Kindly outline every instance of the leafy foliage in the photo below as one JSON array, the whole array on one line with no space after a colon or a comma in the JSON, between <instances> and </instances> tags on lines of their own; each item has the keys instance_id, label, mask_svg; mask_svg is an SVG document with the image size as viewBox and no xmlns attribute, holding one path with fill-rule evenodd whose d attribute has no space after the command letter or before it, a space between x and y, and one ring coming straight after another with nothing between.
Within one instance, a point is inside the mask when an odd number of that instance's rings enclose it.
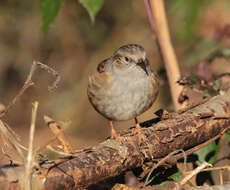
<instances>
[{"instance_id":1,"label":"leafy foliage","mask_svg":"<svg viewBox=\"0 0 230 190\"><path fill-rule=\"evenodd\" d=\"M43 24L42 28L44 33L46 33L48 30L50 26L55 20L58 15L58 14L63 3L63 0L43 0L41 10L42 8L42 18ZM95 18L95 17L104 4L104 0L79 0L80 3L85 7L89 14L92 21L93 23Z\"/></svg>"},{"instance_id":2,"label":"leafy foliage","mask_svg":"<svg viewBox=\"0 0 230 190\"><path fill-rule=\"evenodd\" d=\"M45 34L48 30L50 26L54 21L58 14L63 2L63 0L44 0L42 4L42 16L43 24L42 29L43 27L43 31Z\"/></svg>"},{"instance_id":3,"label":"leafy foliage","mask_svg":"<svg viewBox=\"0 0 230 190\"><path fill-rule=\"evenodd\" d=\"M80 3L85 7L89 14L92 21L93 23L95 18L95 17L99 11L102 7L104 2L104 0L79 0Z\"/></svg>"},{"instance_id":4,"label":"leafy foliage","mask_svg":"<svg viewBox=\"0 0 230 190\"><path fill-rule=\"evenodd\" d=\"M178 170L177 172L172 174L172 175L168 177L168 179L178 182L181 180L182 176L182 172Z\"/></svg>"}]
</instances>

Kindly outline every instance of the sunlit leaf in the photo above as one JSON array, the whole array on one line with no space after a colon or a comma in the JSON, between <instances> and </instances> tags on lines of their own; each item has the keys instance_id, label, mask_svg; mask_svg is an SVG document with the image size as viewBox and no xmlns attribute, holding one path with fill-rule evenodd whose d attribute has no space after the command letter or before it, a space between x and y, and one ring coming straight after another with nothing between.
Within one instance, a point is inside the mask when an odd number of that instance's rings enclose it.
<instances>
[{"instance_id":1,"label":"sunlit leaf","mask_svg":"<svg viewBox=\"0 0 230 190\"><path fill-rule=\"evenodd\" d=\"M42 29L43 27L43 31L45 34L48 30L50 26L54 21L58 14L63 2L63 0L43 0L42 5L42 18L43 24Z\"/></svg>"},{"instance_id":2,"label":"sunlit leaf","mask_svg":"<svg viewBox=\"0 0 230 190\"><path fill-rule=\"evenodd\" d=\"M95 17L99 11L102 7L104 2L104 0L79 0L80 3L85 7L89 14L92 21L93 23L95 18Z\"/></svg>"}]
</instances>

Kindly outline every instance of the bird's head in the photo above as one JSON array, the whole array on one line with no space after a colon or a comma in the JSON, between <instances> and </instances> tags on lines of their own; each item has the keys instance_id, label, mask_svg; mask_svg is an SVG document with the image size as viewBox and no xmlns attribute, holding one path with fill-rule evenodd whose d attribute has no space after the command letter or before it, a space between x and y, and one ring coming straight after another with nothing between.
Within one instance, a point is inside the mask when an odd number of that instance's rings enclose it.
<instances>
[{"instance_id":1,"label":"bird's head","mask_svg":"<svg viewBox=\"0 0 230 190\"><path fill-rule=\"evenodd\" d=\"M142 72L144 71L148 76L149 74L149 63L147 58L146 57L146 53L144 49L144 48L139 45L133 44L128 44L130 45L125 45L121 47L114 53L113 57L113 61L115 69L120 70L125 70L123 71L129 70L134 67L135 67Z\"/></svg>"}]
</instances>

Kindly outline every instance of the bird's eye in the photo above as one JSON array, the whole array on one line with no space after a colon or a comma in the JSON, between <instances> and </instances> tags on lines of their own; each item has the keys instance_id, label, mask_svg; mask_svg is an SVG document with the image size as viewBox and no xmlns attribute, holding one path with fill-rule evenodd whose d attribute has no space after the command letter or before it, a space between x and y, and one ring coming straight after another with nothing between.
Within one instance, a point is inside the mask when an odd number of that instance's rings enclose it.
<instances>
[{"instance_id":1,"label":"bird's eye","mask_svg":"<svg viewBox=\"0 0 230 190\"><path fill-rule=\"evenodd\" d=\"M127 57L125 57L125 61L128 62L129 60L129 58Z\"/></svg>"}]
</instances>

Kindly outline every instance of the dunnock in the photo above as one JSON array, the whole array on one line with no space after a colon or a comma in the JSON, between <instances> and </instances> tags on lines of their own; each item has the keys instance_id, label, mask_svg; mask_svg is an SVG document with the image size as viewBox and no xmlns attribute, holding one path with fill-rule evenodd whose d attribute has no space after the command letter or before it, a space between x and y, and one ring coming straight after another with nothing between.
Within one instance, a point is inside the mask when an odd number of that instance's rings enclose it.
<instances>
[{"instance_id":1,"label":"dunnock","mask_svg":"<svg viewBox=\"0 0 230 190\"><path fill-rule=\"evenodd\" d=\"M156 74L151 71L148 60L144 48L139 45L134 44L130 44L121 47L109 58L98 64L97 72L89 77L88 87L87 92L89 100L94 108L102 115L106 118L110 120L111 132L111 137L119 140L119 136L114 129L112 121L119 121L135 119L136 125L134 132L138 134L139 140L143 139L140 126L137 120L137 116L138 116L150 108L154 102L158 94L159 88L159 83Z\"/></svg>"}]
</instances>

